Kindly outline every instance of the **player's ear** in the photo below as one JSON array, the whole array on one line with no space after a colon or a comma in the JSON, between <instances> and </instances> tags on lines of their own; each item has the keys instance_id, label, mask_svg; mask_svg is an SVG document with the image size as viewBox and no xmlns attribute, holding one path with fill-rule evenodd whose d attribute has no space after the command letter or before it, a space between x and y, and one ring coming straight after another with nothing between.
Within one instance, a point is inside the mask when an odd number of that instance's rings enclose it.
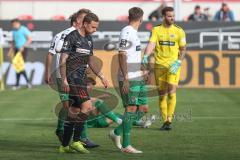
<instances>
[{"instance_id":1,"label":"player's ear","mask_svg":"<svg viewBox=\"0 0 240 160\"><path fill-rule=\"evenodd\" d=\"M86 22L83 23L84 27L86 27L88 23Z\"/></svg>"}]
</instances>

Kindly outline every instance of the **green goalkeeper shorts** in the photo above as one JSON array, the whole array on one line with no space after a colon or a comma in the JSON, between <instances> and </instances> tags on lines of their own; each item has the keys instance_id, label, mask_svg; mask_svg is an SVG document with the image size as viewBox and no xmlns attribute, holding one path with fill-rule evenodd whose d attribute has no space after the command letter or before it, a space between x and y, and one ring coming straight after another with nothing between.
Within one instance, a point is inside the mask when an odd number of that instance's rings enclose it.
<instances>
[{"instance_id":1,"label":"green goalkeeper shorts","mask_svg":"<svg viewBox=\"0 0 240 160\"><path fill-rule=\"evenodd\" d=\"M62 83L61 78L57 78L57 83L59 95L61 102L68 101L69 99L69 95L63 92L61 87L62 85Z\"/></svg>"},{"instance_id":2,"label":"green goalkeeper shorts","mask_svg":"<svg viewBox=\"0 0 240 160\"><path fill-rule=\"evenodd\" d=\"M119 81L119 84L121 96L123 104L124 107L131 106L136 106L147 105L147 89L145 83L145 81L141 80L143 81L129 81L129 92L126 94L122 92L123 81Z\"/></svg>"}]
</instances>

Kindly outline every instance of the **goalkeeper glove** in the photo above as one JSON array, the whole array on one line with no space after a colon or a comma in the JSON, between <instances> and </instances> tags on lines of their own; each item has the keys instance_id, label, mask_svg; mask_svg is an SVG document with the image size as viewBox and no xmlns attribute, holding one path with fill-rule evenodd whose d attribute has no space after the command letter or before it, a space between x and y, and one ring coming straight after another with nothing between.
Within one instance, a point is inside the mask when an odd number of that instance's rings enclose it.
<instances>
[{"instance_id":1,"label":"goalkeeper glove","mask_svg":"<svg viewBox=\"0 0 240 160\"><path fill-rule=\"evenodd\" d=\"M176 60L171 64L170 69L170 73L175 74L177 73L179 68L181 65L181 60Z\"/></svg>"},{"instance_id":2,"label":"goalkeeper glove","mask_svg":"<svg viewBox=\"0 0 240 160\"><path fill-rule=\"evenodd\" d=\"M142 63L145 67L148 63L148 55L144 55L142 61Z\"/></svg>"}]
</instances>

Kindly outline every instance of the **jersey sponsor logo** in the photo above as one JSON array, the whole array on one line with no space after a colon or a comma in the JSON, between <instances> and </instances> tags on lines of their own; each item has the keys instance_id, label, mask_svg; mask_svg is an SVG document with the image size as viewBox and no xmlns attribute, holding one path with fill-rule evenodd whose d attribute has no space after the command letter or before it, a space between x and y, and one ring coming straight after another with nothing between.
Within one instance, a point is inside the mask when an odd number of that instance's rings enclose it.
<instances>
[{"instance_id":1,"label":"jersey sponsor logo","mask_svg":"<svg viewBox=\"0 0 240 160\"><path fill-rule=\"evenodd\" d=\"M136 51L141 51L141 46L139 45L140 46L136 46Z\"/></svg>"},{"instance_id":2,"label":"jersey sponsor logo","mask_svg":"<svg viewBox=\"0 0 240 160\"><path fill-rule=\"evenodd\" d=\"M91 52L91 51L86 49L80 48L76 48L76 52L79 53L86 54L90 54Z\"/></svg>"},{"instance_id":3,"label":"jersey sponsor logo","mask_svg":"<svg viewBox=\"0 0 240 160\"><path fill-rule=\"evenodd\" d=\"M159 44L162 45L171 46L175 46L175 42L169 41L159 41Z\"/></svg>"}]
</instances>

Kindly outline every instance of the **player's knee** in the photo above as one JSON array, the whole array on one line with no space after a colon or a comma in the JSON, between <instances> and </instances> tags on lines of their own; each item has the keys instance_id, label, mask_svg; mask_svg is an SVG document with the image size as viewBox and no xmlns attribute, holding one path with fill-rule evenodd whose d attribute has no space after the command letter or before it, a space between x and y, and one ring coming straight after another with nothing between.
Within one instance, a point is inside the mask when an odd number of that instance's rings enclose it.
<instances>
[{"instance_id":1,"label":"player's knee","mask_svg":"<svg viewBox=\"0 0 240 160\"><path fill-rule=\"evenodd\" d=\"M160 90L159 89L158 94L160 97L165 97L163 96L167 95L167 90Z\"/></svg>"},{"instance_id":2,"label":"player's knee","mask_svg":"<svg viewBox=\"0 0 240 160\"><path fill-rule=\"evenodd\" d=\"M141 106L139 107L139 111L146 113L148 112L148 106L147 105L145 106Z\"/></svg>"},{"instance_id":3,"label":"player's knee","mask_svg":"<svg viewBox=\"0 0 240 160\"><path fill-rule=\"evenodd\" d=\"M77 116L80 112L80 108L72 107L70 107L68 111L68 117L73 118L71 119L76 119Z\"/></svg>"},{"instance_id":4,"label":"player's knee","mask_svg":"<svg viewBox=\"0 0 240 160\"><path fill-rule=\"evenodd\" d=\"M171 100L177 99L176 98L176 94L174 93L172 93L168 95L168 99Z\"/></svg>"},{"instance_id":5,"label":"player's knee","mask_svg":"<svg viewBox=\"0 0 240 160\"><path fill-rule=\"evenodd\" d=\"M127 108L126 106L126 110L125 108L126 112L134 112L132 113L136 112L137 108L136 106L128 106Z\"/></svg>"},{"instance_id":6,"label":"player's knee","mask_svg":"<svg viewBox=\"0 0 240 160\"><path fill-rule=\"evenodd\" d=\"M174 85L169 84L168 87L168 95L176 93L176 88L178 88Z\"/></svg>"},{"instance_id":7,"label":"player's knee","mask_svg":"<svg viewBox=\"0 0 240 160\"><path fill-rule=\"evenodd\" d=\"M163 96L159 96L159 99L160 103L166 101L167 101L167 95L161 95Z\"/></svg>"},{"instance_id":8,"label":"player's knee","mask_svg":"<svg viewBox=\"0 0 240 160\"><path fill-rule=\"evenodd\" d=\"M89 114L93 109L94 111L94 106L93 108L91 101L89 100L81 104L81 112L87 114Z\"/></svg>"}]
</instances>

